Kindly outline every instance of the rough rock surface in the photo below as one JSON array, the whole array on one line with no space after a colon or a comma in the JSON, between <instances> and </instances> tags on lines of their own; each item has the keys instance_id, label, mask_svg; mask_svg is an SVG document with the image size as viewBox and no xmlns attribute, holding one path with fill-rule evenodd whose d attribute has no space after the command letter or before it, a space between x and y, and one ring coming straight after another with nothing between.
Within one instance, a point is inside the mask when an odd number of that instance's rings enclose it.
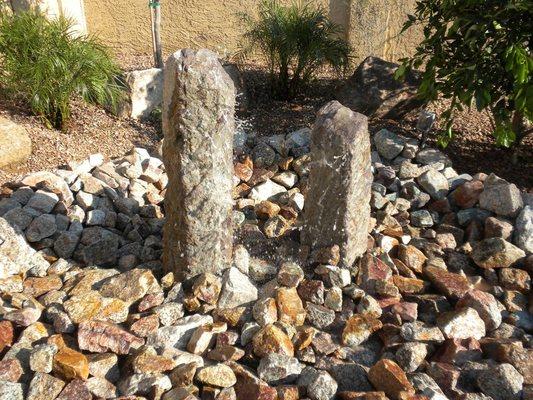
<instances>
[{"instance_id":1,"label":"rough rock surface","mask_svg":"<svg viewBox=\"0 0 533 400\"><path fill-rule=\"evenodd\" d=\"M399 64L388 62L376 57L368 57L362 62L344 87L340 91L337 97L340 102L353 110L364 114L370 117L382 117L392 119L398 119L410 111L420 106L421 102L416 97L420 78L418 73L409 73L403 82L398 81L393 78Z\"/></svg>"},{"instance_id":2,"label":"rough rock surface","mask_svg":"<svg viewBox=\"0 0 533 400\"><path fill-rule=\"evenodd\" d=\"M235 126L234 118L235 92L233 83L219 62L215 54L207 50L183 50L175 53L167 61L164 75L163 126L164 135L163 154L169 178L169 185L165 198L167 222L165 226L164 245L164 263L166 269L184 277L191 277L204 272L217 273L228 267L231 261L232 245L231 197L232 183L231 167L232 163L232 143Z\"/></svg>"},{"instance_id":3,"label":"rough rock surface","mask_svg":"<svg viewBox=\"0 0 533 400\"><path fill-rule=\"evenodd\" d=\"M2 116L0 116L0 168L12 165L26 161L31 154L32 150L32 145L31 140L25 128Z\"/></svg>"},{"instance_id":4,"label":"rough rock surface","mask_svg":"<svg viewBox=\"0 0 533 400\"><path fill-rule=\"evenodd\" d=\"M341 267L350 267L356 258L365 253L370 214L369 204L371 183L370 158L370 144L366 116L355 113L337 102L331 102L320 110L313 129L311 148L313 163L309 178L309 190L307 196L308 207L305 211L305 222L302 234L303 242L314 248L338 244L341 250L340 263ZM329 182L325 188L324 182Z\"/></svg>"},{"instance_id":5,"label":"rough rock surface","mask_svg":"<svg viewBox=\"0 0 533 400\"><path fill-rule=\"evenodd\" d=\"M229 268L220 275L204 273L181 282L175 274L165 272L161 261L167 175L161 159L138 147L119 159L107 161L97 154L56 171L34 173L0 190L0 399L97 399L332 400L336 399L467 400L515 400L531 398L533 379L531 368L533 324L531 302L532 255L528 247L528 207L521 205L511 217L500 213L510 205L501 204L499 210L483 208L479 196L488 187L505 184L496 175L459 176L442 152L429 148L419 150L418 142L387 132L391 146L380 152L373 137L371 217L365 235L366 253L346 269L341 263L341 242L313 248L302 244L299 234L309 202L309 175L314 168L310 154L310 130L304 129L264 139L236 133L234 161L232 223L236 231L234 251ZM439 172L439 196L429 194L436 186L418 178L431 169ZM34 232L54 232L33 242L27 242ZM338 203L337 192L324 199L326 207ZM398 150L403 143L402 152L390 159L383 155ZM257 188L267 182L260 190L267 199L256 199Z\"/></svg>"}]
</instances>

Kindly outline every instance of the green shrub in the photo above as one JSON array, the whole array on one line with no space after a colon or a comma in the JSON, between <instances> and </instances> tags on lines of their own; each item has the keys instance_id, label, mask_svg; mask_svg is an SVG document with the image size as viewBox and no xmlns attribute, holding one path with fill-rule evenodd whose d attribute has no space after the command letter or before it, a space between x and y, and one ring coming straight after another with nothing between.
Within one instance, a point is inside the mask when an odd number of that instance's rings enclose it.
<instances>
[{"instance_id":1,"label":"green shrub","mask_svg":"<svg viewBox=\"0 0 533 400\"><path fill-rule=\"evenodd\" d=\"M120 70L113 60L106 48L93 37L73 37L70 33L73 25L69 19L48 20L36 11L0 16L0 85L9 93L25 102L33 113L41 117L47 126L52 126L58 129L65 129L71 114L70 101L74 95L80 95L86 102L115 107L120 100L123 90L119 80Z\"/></svg>"},{"instance_id":2,"label":"green shrub","mask_svg":"<svg viewBox=\"0 0 533 400\"><path fill-rule=\"evenodd\" d=\"M281 5L275 0L264 0L260 3L258 19L248 15L243 15L243 19L247 28L244 38L245 44L242 51L246 54L254 50L259 50L268 62L273 93L275 97L283 99L290 99L299 93L302 88L313 76L316 71L323 66L328 65L340 71L345 69L349 63L351 49L347 42L341 38L342 29L328 18L326 10L321 7L315 8L307 2L295 2L288 6Z\"/></svg>"},{"instance_id":3,"label":"green shrub","mask_svg":"<svg viewBox=\"0 0 533 400\"><path fill-rule=\"evenodd\" d=\"M533 120L533 84L532 80L533 62L532 54L533 8L531 0L417 0L415 15L410 15L404 26L404 31L414 24L423 24L424 40L417 48L414 56L404 60L396 75L400 78L408 68L426 67L418 94L427 101L436 100L439 95L451 100L451 105L443 115L446 121L446 131L439 142L445 147L453 137L452 126L454 112L475 104L479 111L486 110L492 115L494 136L498 145L508 147L514 142L518 144L532 130L527 127L527 120Z\"/></svg>"}]
</instances>

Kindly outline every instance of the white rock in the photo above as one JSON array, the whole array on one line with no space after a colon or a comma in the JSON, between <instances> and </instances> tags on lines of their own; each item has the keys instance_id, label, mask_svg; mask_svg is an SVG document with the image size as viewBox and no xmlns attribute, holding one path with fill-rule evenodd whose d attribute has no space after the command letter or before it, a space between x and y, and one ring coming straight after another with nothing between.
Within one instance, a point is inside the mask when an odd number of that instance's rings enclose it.
<instances>
[{"instance_id":1,"label":"white rock","mask_svg":"<svg viewBox=\"0 0 533 400\"><path fill-rule=\"evenodd\" d=\"M251 191L249 197L250 198L257 201L263 201L268 200L277 195L281 193L286 192L286 188L270 180L268 180L254 187Z\"/></svg>"},{"instance_id":2,"label":"white rock","mask_svg":"<svg viewBox=\"0 0 533 400\"><path fill-rule=\"evenodd\" d=\"M160 328L154 333L147 338L147 344L157 348L174 347L181 349L185 349L193 333L197 327L208 324L213 322L212 316L196 314L194 315L184 317L177 321L174 325Z\"/></svg>"},{"instance_id":3,"label":"white rock","mask_svg":"<svg viewBox=\"0 0 533 400\"><path fill-rule=\"evenodd\" d=\"M232 267L225 272L223 276L223 284L221 293L218 304L218 308L232 308L258 300L258 293L257 289L247 276L242 273L239 269Z\"/></svg>"},{"instance_id":4,"label":"white rock","mask_svg":"<svg viewBox=\"0 0 533 400\"><path fill-rule=\"evenodd\" d=\"M466 308L446 313L440 316L437 321L439 327L447 339L463 339L472 338L479 340L486 335L486 330L484 321L479 316L478 312L472 308Z\"/></svg>"},{"instance_id":5,"label":"white rock","mask_svg":"<svg viewBox=\"0 0 533 400\"><path fill-rule=\"evenodd\" d=\"M161 105L163 94L163 71L159 68L152 68L148 69L129 72L126 76L126 81L130 90L130 102L129 106L131 110L129 114L133 118L148 117L153 110Z\"/></svg>"}]
</instances>

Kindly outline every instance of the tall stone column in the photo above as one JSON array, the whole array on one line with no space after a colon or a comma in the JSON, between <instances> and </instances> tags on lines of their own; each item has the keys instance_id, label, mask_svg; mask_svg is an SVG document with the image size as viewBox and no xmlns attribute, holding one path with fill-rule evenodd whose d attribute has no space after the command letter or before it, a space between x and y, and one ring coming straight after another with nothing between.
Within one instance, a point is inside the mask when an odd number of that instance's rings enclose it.
<instances>
[{"instance_id":1,"label":"tall stone column","mask_svg":"<svg viewBox=\"0 0 533 400\"><path fill-rule=\"evenodd\" d=\"M338 101L331 101L320 110L312 131L311 148L312 161L309 178L309 187L304 212L305 222L302 232L302 242L309 245L313 248L330 246L337 243L341 250L340 266L350 267L356 259L365 252L367 245L367 237L370 215L370 201L372 177L370 155L370 142L367 117L342 106Z\"/></svg>"},{"instance_id":2,"label":"tall stone column","mask_svg":"<svg viewBox=\"0 0 533 400\"><path fill-rule=\"evenodd\" d=\"M166 223L164 229L164 247L163 262L166 270L174 272L180 280L195 276L203 272L219 273L228 267L231 261L233 237L231 217L232 209L232 147L235 124L234 119L235 91L233 83L219 62L216 54L208 50L195 51L187 49L178 51L168 58L164 72L163 109L163 130L164 134L163 157L169 179L165 201Z\"/></svg>"}]
</instances>

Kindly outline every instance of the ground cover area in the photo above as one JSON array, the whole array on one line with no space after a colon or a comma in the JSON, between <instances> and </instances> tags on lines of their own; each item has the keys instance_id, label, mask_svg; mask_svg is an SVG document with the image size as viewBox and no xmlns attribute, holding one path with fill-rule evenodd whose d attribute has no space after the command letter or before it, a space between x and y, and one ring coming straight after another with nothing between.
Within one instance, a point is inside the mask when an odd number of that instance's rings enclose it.
<instances>
[{"instance_id":1,"label":"ground cover area","mask_svg":"<svg viewBox=\"0 0 533 400\"><path fill-rule=\"evenodd\" d=\"M67 134L45 128L38 119L29 115L20 107L2 98L0 105L2 112L23 123L32 139L34 150L28 162L13 168L0 170L0 183L4 183L26 173L43 169L52 169L73 160L80 160L96 152L101 152L107 157L116 157L122 155L134 145L156 150L162 135L160 122L156 118L140 121L117 118L98 108L77 101L73 108L74 115ZM251 63L241 67L249 96L249 105L246 112L237 113L245 122L245 127L250 133L262 136L287 133L305 126L311 127L321 106L335 98L335 94L342 82L340 77L323 72L318 80L314 81L306 94L289 103L273 100L269 94L265 70L257 63ZM472 174L478 172L495 173L524 189L531 189L533 185L533 138L527 138L520 147L518 163L512 165L510 152L495 147L490 132L491 127L488 117L473 110L459 114L455 126L457 137L444 152L451 157L458 169ZM415 129L417 114L413 113L400 121L376 120L371 122L369 129L373 132L385 127L407 136L418 137ZM119 56L121 64L125 71L151 67L151 55ZM443 101L429 107L438 112L443 110ZM428 142L435 146L436 140L433 136Z\"/></svg>"},{"instance_id":2,"label":"ground cover area","mask_svg":"<svg viewBox=\"0 0 533 400\"><path fill-rule=\"evenodd\" d=\"M113 117L100 110L76 104L73 124L67 133L51 132L8 102L5 111L29 128L36 152L19 170L1 172L0 211L0 398L12 400L160 399L165 400L456 400L521 400L533 397L532 357L533 309L530 274L533 270L533 195L530 191L530 141L522 146L518 167L507 162L482 133L488 128L482 115L466 114L457 120L457 131L469 129L477 134L459 140L443 152L431 146L422 148L414 129L416 114L399 121L371 120L371 174L353 170L354 175L371 183L370 212L356 217L369 221L368 238L362 233L364 255L351 265L343 265L342 243L311 249L300 238L312 181L311 127L319 108L335 96L338 81L325 77L315 82L308 94L290 103L268 100L263 70L252 66L246 74L249 104L239 106L240 131L235 135L231 221L235 240L231 265L218 276L206 272L181 282L161 264L168 173L158 151L162 126L157 117L141 122ZM340 187L348 177L332 172L331 177ZM322 198L324 210L343 201ZM368 149L367 136L357 138Z\"/></svg>"}]
</instances>

